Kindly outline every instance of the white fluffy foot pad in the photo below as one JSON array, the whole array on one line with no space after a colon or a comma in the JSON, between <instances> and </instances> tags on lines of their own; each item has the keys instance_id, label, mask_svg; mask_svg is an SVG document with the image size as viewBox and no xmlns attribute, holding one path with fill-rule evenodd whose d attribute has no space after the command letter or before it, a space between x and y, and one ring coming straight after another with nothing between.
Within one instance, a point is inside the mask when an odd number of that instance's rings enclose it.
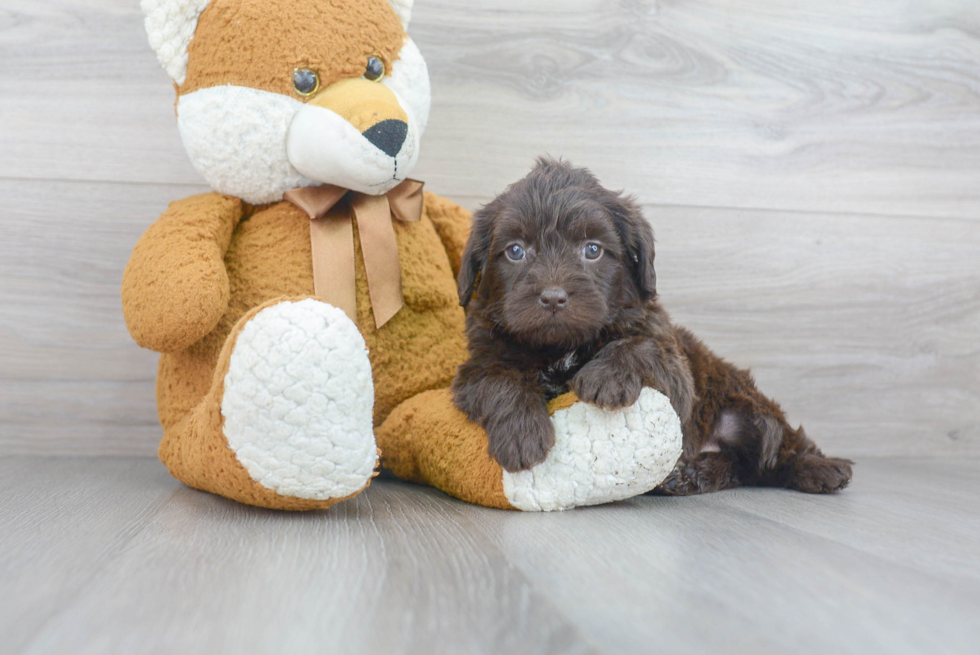
<instances>
[{"instance_id":1,"label":"white fluffy foot pad","mask_svg":"<svg viewBox=\"0 0 980 655\"><path fill-rule=\"evenodd\" d=\"M682 435L680 421L666 396L647 387L635 404L622 410L610 411L582 402L556 412L552 417L557 441L544 462L527 471L503 474L504 495L515 508L526 511L551 511L623 500L650 491L666 478L681 455Z\"/></svg>"},{"instance_id":2,"label":"white fluffy foot pad","mask_svg":"<svg viewBox=\"0 0 980 655\"><path fill-rule=\"evenodd\" d=\"M366 487L374 472L378 456L373 431L374 388L365 342L353 322L339 309L310 298L297 302L284 302L262 310L242 328L232 351L221 407L228 444L254 481L280 495L316 500L345 498Z\"/></svg>"}]
</instances>

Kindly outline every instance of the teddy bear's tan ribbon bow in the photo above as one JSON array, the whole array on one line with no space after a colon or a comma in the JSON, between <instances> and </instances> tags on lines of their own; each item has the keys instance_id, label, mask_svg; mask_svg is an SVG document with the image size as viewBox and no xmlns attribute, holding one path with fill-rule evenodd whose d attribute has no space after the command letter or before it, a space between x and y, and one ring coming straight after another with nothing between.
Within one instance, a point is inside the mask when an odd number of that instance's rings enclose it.
<instances>
[{"instance_id":1,"label":"teddy bear's tan ribbon bow","mask_svg":"<svg viewBox=\"0 0 980 655\"><path fill-rule=\"evenodd\" d=\"M356 306L353 221L356 219L376 327L380 328L404 306L398 249L392 222L392 218L405 222L416 222L421 219L423 204L423 182L407 179L385 195L372 196L331 185L293 189L284 193L284 198L307 213L311 219L311 237L315 295L341 309L356 323ZM342 200L349 202L350 211L340 215L327 216L328 212Z\"/></svg>"}]
</instances>

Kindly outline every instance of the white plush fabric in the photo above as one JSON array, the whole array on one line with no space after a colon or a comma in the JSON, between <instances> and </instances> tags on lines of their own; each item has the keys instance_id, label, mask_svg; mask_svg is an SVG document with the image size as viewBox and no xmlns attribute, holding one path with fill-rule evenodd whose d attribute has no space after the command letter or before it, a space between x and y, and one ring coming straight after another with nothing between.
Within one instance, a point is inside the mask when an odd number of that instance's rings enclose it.
<instances>
[{"instance_id":1,"label":"white plush fabric","mask_svg":"<svg viewBox=\"0 0 980 655\"><path fill-rule=\"evenodd\" d=\"M144 22L150 45L156 52L160 62L171 77L179 84L183 84L186 77L188 61L188 47L194 35L200 15L208 4L210 0L141 0L141 7L146 17Z\"/></svg>"},{"instance_id":2,"label":"white plush fabric","mask_svg":"<svg viewBox=\"0 0 980 655\"><path fill-rule=\"evenodd\" d=\"M414 4L414 0L388 0L394 9L406 30L410 23L412 8Z\"/></svg>"},{"instance_id":3,"label":"white plush fabric","mask_svg":"<svg viewBox=\"0 0 980 655\"><path fill-rule=\"evenodd\" d=\"M373 145L345 119L328 109L310 104L303 105L295 114L286 136L286 150L289 162L293 168L309 178L372 195L381 195L401 183L415 167L419 150L418 123L407 103L395 95L408 117L408 133L399 152L393 159Z\"/></svg>"},{"instance_id":4,"label":"white plush fabric","mask_svg":"<svg viewBox=\"0 0 980 655\"><path fill-rule=\"evenodd\" d=\"M217 192L241 198L252 204L263 204L281 200L284 192L295 187L317 185L315 181L303 176L290 164L286 151L286 135L291 122L303 103L292 97L245 87L226 85L202 89L180 97L178 104L178 128L192 163Z\"/></svg>"},{"instance_id":5,"label":"white plush fabric","mask_svg":"<svg viewBox=\"0 0 980 655\"><path fill-rule=\"evenodd\" d=\"M429 118L431 103L431 88L427 66L421 52L411 38L406 37L404 44L391 70L381 82L387 86L396 94L401 105L412 118L419 138L424 133Z\"/></svg>"},{"instance_id":6,"label":"white plush fabric","mask_svg":"<svg viewBox=\"0 0 980 655\"><path fill-rule=\"evenodd\" d=\"M239 333L230 361L221 408L227 442L251 477L263 486L285 496L322 500L346 497L364 488L374 473L377 457L372 418L374 401L372 373L364 340L355 326L340 309L310 298L297 302L284 302L260 311Z\"/></svg>"},{"instance_id":7,"label":"white plush fabric","mask_svg":"<svg viewBox=\"0 0 980 655\"><path fill-rule=\"evenodd\" d=\"M544 462L527 471L503 474L504 495L515 508L526 511L551 511L623 500L652 490L670 474L681 453L682 437L680 421L665 395L651 389L644 389L635 405L621 410L608 411L583 402L555 413L552 420L556 430L556 443Z\"/></svg>"},{"instance_id":8,"label":"white plush fabric","mask_svg":"<svg viewBox=\"0 0 980 655\"><path fill-rule=\"evenodd\" d=\"M408 131L405 141L396 157L390 157L371 144L347 121L328 109L310 104L302 105L297 111L286 138L286 152L291 166L306 177L319 182L332 184L371 195L380 195L395 187L408 177L417 163L420 139L428 120L431 100L430 82L426 65L415 43L407 36L399 58L382 82L391 90L408 119Z\"/></svg>"}]
</instances>

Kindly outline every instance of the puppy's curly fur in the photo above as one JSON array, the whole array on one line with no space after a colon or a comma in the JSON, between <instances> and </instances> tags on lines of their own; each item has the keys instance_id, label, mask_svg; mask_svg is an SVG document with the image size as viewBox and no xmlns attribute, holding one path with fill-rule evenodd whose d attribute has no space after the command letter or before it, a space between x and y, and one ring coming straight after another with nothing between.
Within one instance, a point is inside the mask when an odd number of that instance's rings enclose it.
<instances>
[{"instance_id":1,"label":"puppy's curly fur","mask_svg":"<svg viewBox=\"0 0 980 655\"><path fill-rule=\"evenodd\" d=\"M589 170L542 158L527 177L516 183L476 214L458 280L461 304L466 306L470 359L460 367L452 388L456 405L488 432L490 454L508 471L525 470L544 460L555 439L547 410L547 400L571 389L583 400L611 409L632 405L645 385L667 394L682 421L685 448L676 469L658 489L662 493L684 495L748 485L782 486L818 494L842 490L851 479L851 461L825 457L801 429L791 429L778 405L758 391L750 374L717 357L689 331L673 324L657 300L653 232L633 199L603 188Z\"/></svg>"}]
</instances>

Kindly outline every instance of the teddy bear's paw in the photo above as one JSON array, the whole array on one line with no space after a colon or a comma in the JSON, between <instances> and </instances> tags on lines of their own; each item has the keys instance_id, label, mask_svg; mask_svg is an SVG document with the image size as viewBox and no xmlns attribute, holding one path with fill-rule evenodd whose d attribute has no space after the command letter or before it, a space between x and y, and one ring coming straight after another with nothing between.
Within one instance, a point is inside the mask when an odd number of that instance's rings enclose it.
<instances>
[{"instance_id":1,"label":"teddy bear's paw","mask_svg":"<svg viewBox=\"0 0 980 655\"><path fill-rule=\"evenodd\" d=\"M227 443L255 482L281 495L316 500L342 499L364 489L375 472L377 457L372 418L374 399L372 373L364 340L354 324L340 309L311 298L295 302L283 302L264 309L242 327L232 351L221 406Z\"/></svg>"},{"instance_id":2,"label":"teddy bear's paw","mask_svg":"<svg viewBox=\"0 0 980 655\"><path fill-rule=\"evenodd\" d=\"M513 473L503 471L503 491L508 500L515 508L526 511L551 511L623 500L652 490L670 473L681 453L682 434L680 421L666 396L647 387L633 406L617 410L606 410L582 401L554 413L552 420L555 428L556 442L545 461L529 470Z\"/></svg>"}]
</instances>

